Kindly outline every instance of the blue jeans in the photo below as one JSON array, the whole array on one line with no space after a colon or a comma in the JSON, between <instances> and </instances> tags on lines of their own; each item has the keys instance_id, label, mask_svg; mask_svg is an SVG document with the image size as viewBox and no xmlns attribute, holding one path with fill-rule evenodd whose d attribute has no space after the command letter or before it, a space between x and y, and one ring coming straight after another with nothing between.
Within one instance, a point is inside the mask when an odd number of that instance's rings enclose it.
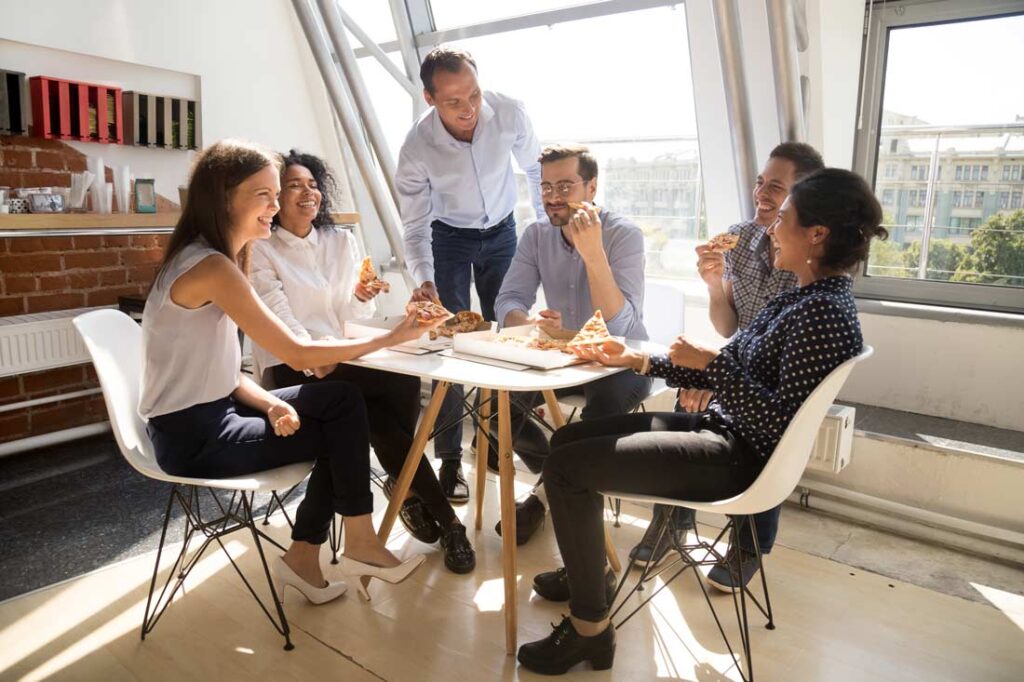
<instances>
[{"instance_id":1,"label":"blue jeans","mask_svg":"<svg viewBox=\"0 0 1024 682\"><path fill-rule=\"evenodd\" d=\"M769 510L754 515L754 525L757 535L757 544L762 554L770 553L777 535L782 504ZM689 508L673 507L672 511L674 524L680 524L688 527L693 513ZM751 535L749 525L743 524L740 538L740 547L747 552L754 553L753 539ZM683 412L677 401L675 407L675 412Z\"/></svg>"},{"instance_id":2,"label":"blue jeans","mask_svg":"<svg viewBox=\"0 0 1024 682\"><path fill-rule=\"evenodd\" d=\"M481 305L481 313L486 320L494 321L494 304L504 277L515 254L517 242L514 218L511 214L497 224L484 230L456 228L439 221L432 222L432 248L435 272L435 284L442 303L449 311L456 312L470 309L470 282L474 282ZM434 440L435 456L440 459L457 460L461 458L463 428L460 420L436 436ZM442 404L438 419L438 425L446 424L459 417L462 409L463 389L462 385L452 385Z\"/></svg>"}]
</instances>

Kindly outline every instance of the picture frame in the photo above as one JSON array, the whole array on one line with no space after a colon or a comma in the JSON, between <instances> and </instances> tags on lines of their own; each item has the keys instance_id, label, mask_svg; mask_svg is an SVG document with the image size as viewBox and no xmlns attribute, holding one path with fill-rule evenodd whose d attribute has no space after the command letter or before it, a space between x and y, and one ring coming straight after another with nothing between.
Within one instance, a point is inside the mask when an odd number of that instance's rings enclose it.
<instances>
[{"instance_id":1,"label":"picture frame","mask_svg":"<svg viewBox=\"0 0 1024 682\"><path fill-rule=\"evenodd\" d=\"M27 197L29 211L32 213L63 213L66 207L63 195L55 193L31 193Z\"/></svg>"},{"instance_id":2,"label":"picture frame","mask_svg":"<svg viewBox=\"0 0 1024 682\"><path fill-rule=\"evenodd\" d=\"M155 181L152 179L136 179L134 187L134 196L137 213L156 213L156 200Z\"/></svg>"}]
</instances>

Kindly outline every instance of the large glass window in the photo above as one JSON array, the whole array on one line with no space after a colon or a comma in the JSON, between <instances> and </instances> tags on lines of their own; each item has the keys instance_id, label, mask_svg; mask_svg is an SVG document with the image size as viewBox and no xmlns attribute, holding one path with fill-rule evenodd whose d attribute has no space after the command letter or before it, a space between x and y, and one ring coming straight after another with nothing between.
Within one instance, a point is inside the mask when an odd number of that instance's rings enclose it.
<instances>
[{"instance_id":1,"label":"large glass window","mask_svg":"<svg viewBox=\"0 0 1024 682\"><path fill-rule=\"evenodd\" d=\"M476 0L431 0L431 9L435 25L440 30L530 14L542 11L585 4L589 4L587 0L516 0L512 2L504 2Z\"/></svg>"},{"instance_id":2,"label":"large glass window","mask_svg":"<svg viewBox=\"0 0 1024 682\"><path fill-rule=\"evenodd\" d=\"M879 72L884 89L869 106L877 106L878 137L867 173L874 181L892 238L875 244L865 273L866 289L873 293L891 292L894 298L929 299L935 302L967 305L974 301L996 302L991 307L1024 308L1024 296L994 293L988 288L1024 288L1024 213L1013 206L1012 193L1024 191L1024 182L1012 168L1024 153L1024 88L1006 86L1015 80L1024 46L1024 15L1012 15L930 24L891 25L879 28ZM960 288L919 288L909 282L882 288L886 279L960 284ZM929 4L907 6L917 20L929 11ZM954 172L942 181L938 166L953 166ZM908 212L925 209L921 226ZM900 201L901 192L910 200ZM909 174L897 170L909 167Z\"/></svg>"}]
</instances>

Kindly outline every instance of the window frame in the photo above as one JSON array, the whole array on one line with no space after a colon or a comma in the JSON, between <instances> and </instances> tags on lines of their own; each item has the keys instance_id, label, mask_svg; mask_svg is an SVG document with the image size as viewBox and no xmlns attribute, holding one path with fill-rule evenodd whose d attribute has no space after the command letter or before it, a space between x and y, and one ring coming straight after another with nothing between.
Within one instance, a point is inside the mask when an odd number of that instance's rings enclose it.
<instances>
[{"instance_id":1,"label":"window frame","mask_svg":"<svg viewBox=\"0 0 1024 682\"><path fill-rule=\"evenodd\" d=\"M876 163L882 124L882 109L886 63L890 32L895 29L1020 15L1024 14L1020 3L1012 0L902 0L866 9L866 18L862 65L865 75L859 97L865 124L855 134L853 167L875 187L877 180L885 178ZM1024 291L1018 288L991 285L868 276L866 262L855 281L854 292L858 298L966 308L979 310L1024 313ZM971 165L964 163L964 182L968 182Z\"/></svg>"}]
</instances>

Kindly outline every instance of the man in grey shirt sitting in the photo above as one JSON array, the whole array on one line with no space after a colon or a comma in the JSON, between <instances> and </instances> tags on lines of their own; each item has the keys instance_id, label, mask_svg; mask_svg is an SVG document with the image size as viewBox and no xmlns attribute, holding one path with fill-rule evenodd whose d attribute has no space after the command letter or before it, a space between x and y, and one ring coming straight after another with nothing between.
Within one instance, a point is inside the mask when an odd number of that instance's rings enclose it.
<instances>
[{"instance_id":1,"label":"man in grey shirt sitting","mask_svg":"<svg viewBox=\"0 0 1024 682\"><path fill-rule=\"evenodd\" d=\"M495 302L495 315L501 327L517 326L534 322L543 328L579 329L597 310L601 310L611 335L647 341L642 312L644 293L644 239L640 228L624 217L590 204L596 194L598 169L596 161L585 146L556 145L545 148L541 155L541 193L547 220L540 219L525 229ZM630 412L649 394L651 379L624 371L567 391L583 393L586 402L580 417L587 420ZM547 437L537 425L523 417L529 408L541 401L538 394L520 394L513 404L514 449L530 468L538 472L548 451ZM539 487L523 502L517 504L517 544L523 544L538 528L546 512ZM529 315L541 286L547 306L535 318ZM586 202L584 209L569 207Z\"/></svg>"}]
</instances>

